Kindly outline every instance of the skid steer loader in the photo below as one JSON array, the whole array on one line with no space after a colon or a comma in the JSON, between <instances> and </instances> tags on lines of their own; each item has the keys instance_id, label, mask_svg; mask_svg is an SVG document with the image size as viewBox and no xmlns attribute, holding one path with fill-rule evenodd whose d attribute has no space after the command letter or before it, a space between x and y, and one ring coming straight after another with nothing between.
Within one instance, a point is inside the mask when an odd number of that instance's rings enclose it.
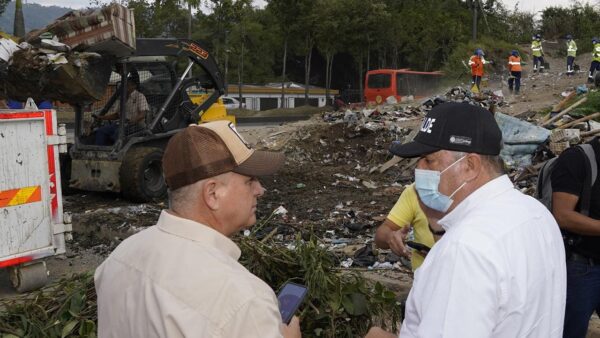
<instances>
[{"instance_id":1,"label":"skid steer loader","mask_svg":"<svg viewBox=\"0 0 600 338\"><path fill-rule=\"evenodd\" d=\"M234 117L227 115L219 98L224 94L224 82L215 60L200 42L180 39L137 39L135 55L116 59L104 101L76 104L75 112L74 143L67 155L61 159L61 170L63 177L64 187L90 191L102 191L121 192L128 200L144 202L165 197L167 189L162 172L162 155L169 138L179 130L193 123L217 119L227 119L235 122ZM149 106L145 118L145 123L130 123L127 117L127 81L135 81L138 91L144 95ZM97 133L102 124L111 123L96 117L121 111L114 127L116 131L112 144L98 144ZM187 63L185 70L178 75L176 66ZM197 97L202 97L204 101L198 102Z\"/></svg>"}]
</instances>

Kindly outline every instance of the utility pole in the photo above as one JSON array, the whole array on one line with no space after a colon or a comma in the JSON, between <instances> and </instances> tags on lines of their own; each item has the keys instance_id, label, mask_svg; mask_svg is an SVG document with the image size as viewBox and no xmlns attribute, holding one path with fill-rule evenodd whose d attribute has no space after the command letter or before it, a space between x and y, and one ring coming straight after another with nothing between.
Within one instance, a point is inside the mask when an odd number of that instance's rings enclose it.
<instances>
[{"instance_id":1,"label":"utility pole","mask_svg":"<svg viewBox=\"0 0 600 338\"><path fill-rule=\"evenodd\" d=\"M224 75L225 91L225 95L228 95L228 68L229 54L230 52L228 42L228 36L229 30L226 29L224 33L225 33L225 60Z\"/></svg>"}]
</instances>

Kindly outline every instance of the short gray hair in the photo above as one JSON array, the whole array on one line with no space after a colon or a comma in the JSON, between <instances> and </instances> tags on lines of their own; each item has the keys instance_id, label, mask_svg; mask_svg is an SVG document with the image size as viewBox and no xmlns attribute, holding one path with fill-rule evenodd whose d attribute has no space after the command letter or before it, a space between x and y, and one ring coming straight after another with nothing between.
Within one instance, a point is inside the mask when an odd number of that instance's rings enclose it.
<instances>
[{"instance_id":1,"label":"short gray hair","mask_svg":"<svg viewBox=\"0 0 600 338\"><path fill-rule=\"evenodd\" d=\"M504 162L501 156L497 155L489 155L477 154L481 157L483 165L487 168L489 172L496 175L496 176L500 176L506 174L506 167ZM463 152L452 151L453 157L457 160L468 154Z\"/></svg>"},{"instance_id":2,"label":"short gray hair","mask_svg":"<svg viewBox=\"0 0 600 338\"><path fill-rule=\"evenodd\" d=\"M185 208L190 202L195 200L194 194L197 190L196 189L197 185L203 181L198 181L198 182L181 187L175 190L168 190L168 200L170 209L178 209Z\"/></svg>"},{"instance_id":3,"label":"short gray hair","mask_svg":"<svg viewBox=\"0 0 600 338\"><path fill-rule=\"evenodd\" d=\"M484 164L490 171L490 172L495 174L499 176L506 174L506 168L505 163L501 156L497 155L480 155Z\"/></svg>"}]
</instances>

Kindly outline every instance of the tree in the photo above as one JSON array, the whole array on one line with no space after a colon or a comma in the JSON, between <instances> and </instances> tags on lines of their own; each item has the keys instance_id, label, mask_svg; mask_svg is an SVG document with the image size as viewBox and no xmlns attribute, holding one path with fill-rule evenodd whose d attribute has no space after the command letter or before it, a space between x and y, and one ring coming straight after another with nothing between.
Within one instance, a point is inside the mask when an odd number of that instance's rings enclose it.
<instances>
[{"instance_id":1,"label":"tree","mask_svg":"<svg viewBox=\"0 0 600 338\"><path fill-rule=\"evenodd\" d=\"M281 107L283 108L286 106L285 101L285 89L286 71L288 47L288 43L292 37L292 33L297 29L297 19L300 14L300 8L297 0L269 0L268 2L267 9L271 11L276 19L283 41L282 75L281 76Z\"/></svg>"},{"instance_id":2,"label":"tree","mask_svg":"<svg viewBox=\"0 0 600 338\"><path fill-rule=\"evenodd\" d=\"M3 12L4 14L4 9L5 11L6 6L10 0L0 0L0 14L1 16Z\"/></svg>"},{"instance_id":3,"label":"tree","mask_svg":"<svg viewBox=\"0 0 600 338\"><path fill-rule=\"evenodd\" d=\"M192 8L197 9L200 5L201 0L181 0L181 4L187 5L188 14L187 12L188 20L188 31L187 38L191 40L192 32L192 20L193 22Z\"/></svg>"},{"instance_id":4,"label":"tree","mask_svg":"<svg viewBox=\"0 0 600 338\"><path fill-rule=\"evenodd\" d=\"M211 31L210 35L215 49L214 52L218 63L221 64L224 71L224 78L227 84L229 79L229 58L232 51L230 47L231 34L234 29L240 22L245 9L250 8L251 4L251 0L207 0L206 2L213 12L206 17L208 28ZM226 84L226 94L227 92L227 86Z\"/></svg>"},{"instance_id":5,"label":"tree","mask_svg":"<svg viewBox=\"0 0 600 338\"><path fill-rule=\"evenodd\" d=\"M13 35L17 37L24 37L25 35L25 24L23 14L23 9L22 0L16 0L15 7L14 25L13 28Z\"/></svg>"},{"instance_id":6,"label":"tree","mask_svg":"<svg viewBox=\"0 0 600 338\"><path fill-rule=\"evenodd\" d=\"M316 21L315 30L315 37L317 47L324 56L326 61L325 73L326 102L330 101L330 93L333 64L335 54L343 48L342 42L344 38L341 34L343 33L343 27L346 27L346 22L348 18L339 14L343 5L342 1L338 0L320 0L316 5L319 9L317 12L318 17Z\"/></svg>"},{"instance_id":7,"label":"tree","mask_svg":"<svg viewBox=\"0 0 600 338\"><path fill-rule=\"evenodd\" d=\"M358 77L359 89L362 94L363 91L363 80L365 71L365 64L368 71L370 67L370 59L371 45L381 36L386 33L384 24L390 15L388 11L385 3L375 0L346 0L340 14L350 18L348 24L344 27L346 31L343 35L346 39L346 44L348 51L352 56L357 67L358 71Z\"/></svg>"},{"instance_id":8,"label":"tree","mask_svg":"<svg viewBox=\"0 0 600 338\"><path fill-rule=\"evenodd\" d=\"M185 24L188 12L180 7L180 0L156 0L152 1L146 0L127 0L127 7L133 9L136 25L136 33L137 37L150 38L168 37L183 38L187 37L187 28Z\"/></svg>"},{"instance_id":9,"label":"tree","mask_svg":"<svg viewBox=\"0 0 600 338\"><path fill-rule=\"evenodd\" d=\"M300 36L304 35L302 46L300 49L302 54L304 54L304 67L305 105L308 104L309 97L310 75L313 50L316 38L316 26L319 19L318 13L323 9L319 6L320 2L315 3L313 0L299 0L298 4L300 15L298 19L298 26L296 27L298 31L296 34Z\"/></svg>"}]
</instances>

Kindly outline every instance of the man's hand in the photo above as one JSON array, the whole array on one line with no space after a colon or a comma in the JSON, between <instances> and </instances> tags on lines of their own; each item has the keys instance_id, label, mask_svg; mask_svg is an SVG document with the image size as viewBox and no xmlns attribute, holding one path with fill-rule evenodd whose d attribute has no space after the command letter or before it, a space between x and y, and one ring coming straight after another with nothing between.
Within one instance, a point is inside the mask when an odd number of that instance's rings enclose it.
<instances>
[{"instance_id":1,"label":"man's hand","mask_svg":"<svg viewBox=\"0 0 600 338\"><path fill-rule=\"evenodd\" d=\"M288 325L282 324L281 327L282 334L284 338L301 338L301 334L299 318L296 316L294 316Z\"/></svg>"},{"instance_id":2,"label":"man's hand","mask_svg":"<svg viewBox=\"0 0 600 338\"><path fill-rule=\"evenodd\" d=\"M406 239L411 228L409 224L399 230L391 232L388 236L387 243L392 252L397 255L406 257L410 259L411 251L405 244Z\"/></svg>"},{"instance_id":3,"label":"man's hand","mask_svg":"<svg viewBox=\"0 0 600 338\"><path fill-rule=\"evenodd\" d=\"M397 338L398 336L384 330L379 327L372 327L368 332L365 338Z\"/></svg>"}]
</instances>

